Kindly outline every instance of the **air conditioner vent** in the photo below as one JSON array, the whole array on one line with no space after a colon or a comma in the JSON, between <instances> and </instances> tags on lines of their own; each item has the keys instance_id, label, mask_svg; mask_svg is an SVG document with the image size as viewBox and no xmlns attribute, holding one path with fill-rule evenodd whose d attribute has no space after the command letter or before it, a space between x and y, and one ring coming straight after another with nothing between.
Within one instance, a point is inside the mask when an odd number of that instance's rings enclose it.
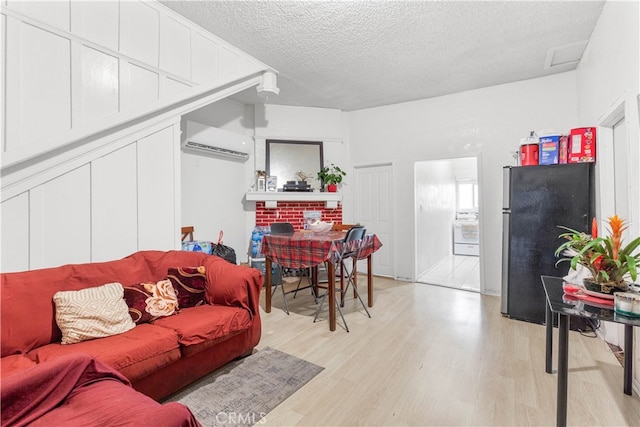
<instances>
[{"instance_id":1,"label":"air conditioner vent","mask_svg":"<svg viewBox=\"0 0 640 427\"><path fill-rule=\"evenodd\" d=\"M184 146L187 148L209 152L212 154L234 158L248 159L249 155L248 153L241 152L229 149L199 143L191 141L187 141Z\"/></svg>"},{"instance_id":2,"label":"air conditioner vent","mask_svg":"<svg viewBox=\"0 0 640 427\"><path fill-rule=\"evenodd\" d=\"M196 122L186 121L186 135L182 145L184 149L219 157L245 161L249 158L249 153L252 147L253 140L248 136L205 125Z\"/></svg>"}]
</instances>

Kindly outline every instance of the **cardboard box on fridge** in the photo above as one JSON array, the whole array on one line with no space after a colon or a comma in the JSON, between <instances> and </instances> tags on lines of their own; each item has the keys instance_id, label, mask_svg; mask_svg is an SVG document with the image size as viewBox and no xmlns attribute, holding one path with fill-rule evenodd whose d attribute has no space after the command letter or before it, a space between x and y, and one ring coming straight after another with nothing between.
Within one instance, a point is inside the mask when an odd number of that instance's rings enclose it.
<instances>
[{"instance_id":1,"label":"cardboard box on fridge","mask_svg":"<svg viewBox=\"0 0 640 427\"><path fill-rule=\"evenodd\" d=\"M539 139L539 164L542 165L558 164L559 160L559 147L560 135L548 135L546 136L541 136Z\"/></svg>"},{"instance_id":2,"label":"cardboard box on fridge","mask_svg":"<svg viewBox=\"0 0 640 427\"><path fill-rule=\"evenodd\" d=\"M595 162L596 158L596 127L586 127L584 128L580 128L572 129L570 133L568 156L568 163L576 163Z\"/></svg>"},{"instance_id":3,"label":"cardboard box on fridge","mask_svg":"<svg viewBox=\"0 0 640 427\"><path fill-rule=\"evenodd\" d=\"M568 135L548 135L539 137L539 165L562 164L567 164L567 157Z\"/></svg>"}]
</instances>

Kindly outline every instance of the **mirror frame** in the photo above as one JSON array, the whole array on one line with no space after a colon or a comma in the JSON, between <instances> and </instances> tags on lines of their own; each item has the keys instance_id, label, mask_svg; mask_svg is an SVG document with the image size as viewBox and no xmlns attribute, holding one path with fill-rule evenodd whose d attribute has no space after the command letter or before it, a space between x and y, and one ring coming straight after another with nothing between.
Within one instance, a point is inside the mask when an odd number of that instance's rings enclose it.
<instances>
[{"instance_id":1,"label":"mirror frame","mask_svg":"<svg viewBox=\"0 0 640 427\"><path fill-rule=\"evenodd\" d=\"M271 164L272 144L285 145L312 146L318 146L318 165L316 171L308 171L312 173L320 171L324 164L323 151L323 141L309 141L287 140L266 139L265 162L265 168L267 176L271 176ZM295 166L292 166L293 171L291 175L294 175L298 171L303 169ZM280 190L286 182L286 180L279 182L277 184ZM315 174L312 179L316 180Z\"/></svg>"}]
</instances>

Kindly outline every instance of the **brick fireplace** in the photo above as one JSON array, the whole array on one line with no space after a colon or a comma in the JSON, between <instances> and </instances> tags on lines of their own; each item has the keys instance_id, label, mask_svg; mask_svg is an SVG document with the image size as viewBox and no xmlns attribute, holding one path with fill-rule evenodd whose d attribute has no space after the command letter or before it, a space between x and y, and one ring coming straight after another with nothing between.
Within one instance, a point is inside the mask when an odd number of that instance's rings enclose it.
<instances>
[{"instance_id":1,"label":"brick fireplace","mask_svg":"<svg viewBox=\"0 0 640 427\"><path fill-rule=\"evenodd\" d=\"M303 229L303 212L308 211L318 211L322 212L321 221L342 223L342 207L340 203L336 209L329 209L325 207L325 202L321 201L279 201L276 208L272 208L266 209L264 201L256 201L256 226L266 226L276 222L290 222L296 230Z\"/></svg>"}]
</instances>

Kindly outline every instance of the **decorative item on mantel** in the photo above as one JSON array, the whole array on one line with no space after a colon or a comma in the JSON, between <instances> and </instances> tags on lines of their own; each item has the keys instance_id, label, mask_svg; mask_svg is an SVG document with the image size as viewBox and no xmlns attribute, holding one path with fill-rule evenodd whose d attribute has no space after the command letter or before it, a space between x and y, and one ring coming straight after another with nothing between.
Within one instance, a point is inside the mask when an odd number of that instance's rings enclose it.
<instances>
[{"instance_id":1,"label":"decorative item on mantel","mask_svg":"<svg viewBox=\"0 0 640 427\"><path fill-rule=\"evenodd\" d=\"M287 181L283 186L283 191L311 192L312 190L310 184L307 183L307 179L311 178L312 176L303 171L300 171L295 174L299 181Z\"/></svg>"},{"instance_id":2,"label":"decorative item on mantel","mask_svg":"<svg viewBox=\"0 0 640 427\"><path fill-rule=\"evenodd\" d=\"M622 234L628 227L624 220L615 215L608 219L610 236L598 237L597 219L593 218L591 235L563 226L558 226L567 231L558 237L568 240L560 245L556 251L556 256L566 256L557 261L571 261L571 269L576 270L582 269L582 283L574 283L582 286L589 293L603 294L612 299L614 293L624 291L630 288L628 280L636 281L638 276L638 264L640 260L640 252L633 254L640 245L640 237L636 238L624 247L622 245Z\"/></svg>"},{"instance_id":3,"label":"decorative item on mantel","mask_svg":"<svg viewBox=\"0 0 640 427\"><path fill-rule=\"evenodd\" d=\"M257 182L257 191L262 192L266 191L266 171L262 170L256 170Z\"/></svg>"},{"instance_id":4,"label":"decorative item on mantel","mask_svg":"<svg viewBox=\"0 0 640 427\"><path fill-rule=\"evenodd\" d=\"M330 167L325 166L318 172L317 177L320 181L323 188L326 188L326 192L336 192L338 184L342 183L343 177L346 176L346 172L339 167L332 163Z\"/></svg>"}]
</instances>

